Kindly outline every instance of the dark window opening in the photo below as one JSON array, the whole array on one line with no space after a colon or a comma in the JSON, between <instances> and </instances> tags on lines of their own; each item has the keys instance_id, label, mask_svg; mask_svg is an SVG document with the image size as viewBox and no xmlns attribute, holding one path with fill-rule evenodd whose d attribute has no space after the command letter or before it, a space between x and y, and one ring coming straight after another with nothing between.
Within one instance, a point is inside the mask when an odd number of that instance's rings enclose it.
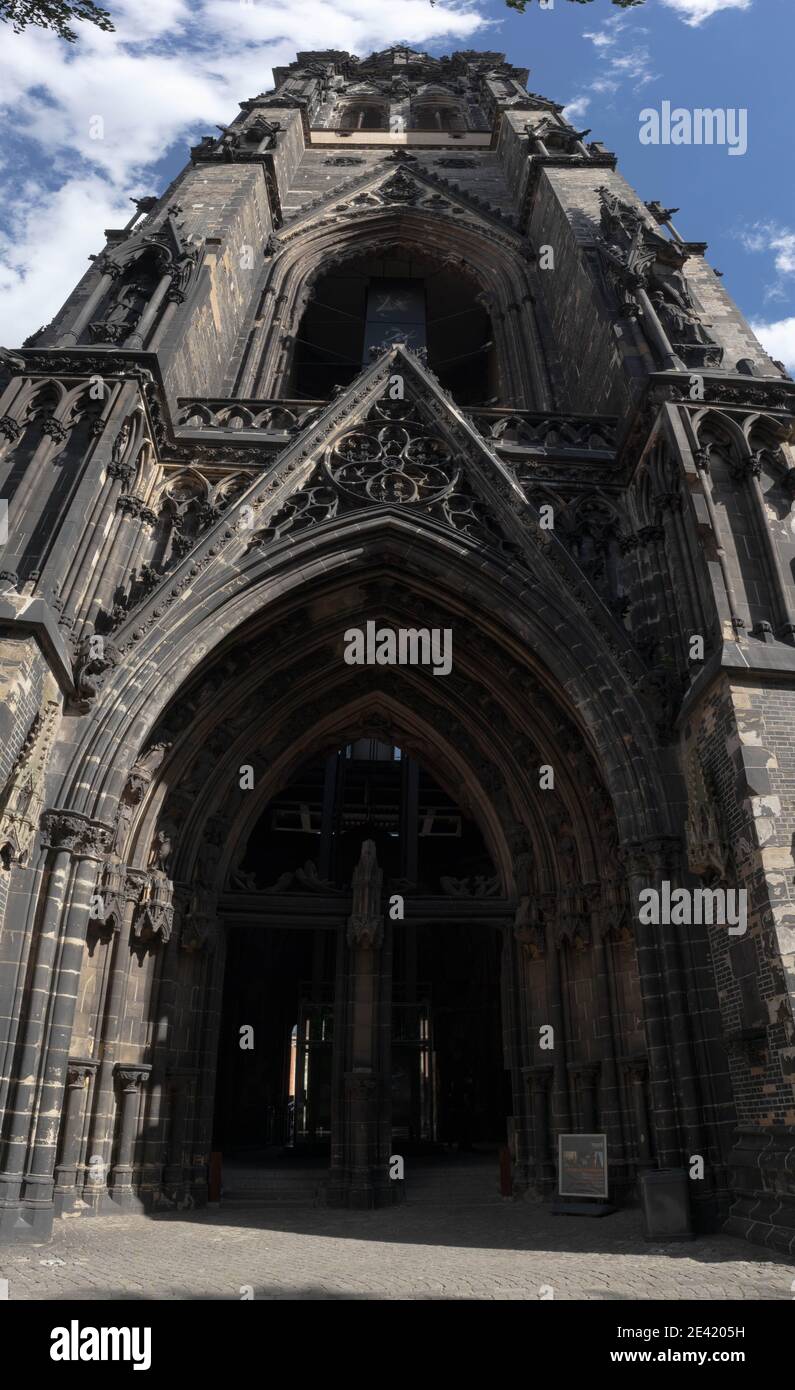
<instances>
[{"instance_id":1,"label":"dark window opening","mask_svg":"<svg viewBox=\"0 0 795 1390\"><path fill-rule=\"evenodd\" d=\"M299 398L324 399L332 395L336 387L348 385L370 361L370 349L383 342L408 341L410 346L427 348L428 364L459 405L481 405L499 395L496 358L489 315L478 299L476 283L428 256L407 251L404 256L356 256L316 281L313 298L302 319L296 339L292 379L286 394Z\"/></svg>"},{"instance_id":2,"label":"dark window opening","mask_svg":"<svg viewBox=\"0 0 795 1390\"><path fill-rule=\"evenodd\" d=\"M349 886L364 838L374 840L385 881L402 881L409 890L432 894L454 894L462 880L467 880L465 893L485 892L496 873L479 829L438 782L399 747L362 738L322 759L307 763L268 805L254 828L239 867L237 881L261 889L280 885L285 892L322 890L323 886L340 890Z\"/></svg>"},{"instance_id":3,"label":"dark window opening","mask_svg":"<svg viewBox=\"0 0 795 1390\"><path fill-rule=\"evenodd\" d=\"M430 104L413 106L411 112L411 128L417 131L422 131L426 132L435 130L452 133L464 132L466 128L466 123L463 115L458 107L428 103Z\"/></svg>"},{"instance_id":4,"label":"dark window opening","mask_svg":"<svg viewBox=\"0 0 795 1390\"><path fill-rule=\"evenodd\" d=\"M341 116L339 128L343 130L388 130L388 107L378 105L358 104L346 108Z\"/></svg>"}]
</instances>

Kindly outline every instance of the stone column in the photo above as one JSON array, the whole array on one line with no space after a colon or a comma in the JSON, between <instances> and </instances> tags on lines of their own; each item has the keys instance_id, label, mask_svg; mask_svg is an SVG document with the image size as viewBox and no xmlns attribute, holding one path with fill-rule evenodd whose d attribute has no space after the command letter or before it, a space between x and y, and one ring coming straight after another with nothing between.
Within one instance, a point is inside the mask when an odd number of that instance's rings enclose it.
<instances>
[{"instance_id":1,"label":"stone column","mask_svg":"<svg viewBox=\"0 0 795 1390\"><path fill-rule=\"evenodd\" d=\"M577 1064L573 1064L571 1069L578 1086L579 1104L579 1128L582 1133L595 1133L597 1124L597 1091L599 1070L597 1066Z\"/></svg>"},{"instance_id":2,"label":"stone column","mask_svg":"<svg viewBox=\"0 0 795 1390\"><path fill-rule=\"evenodd\" d=\"M377 863L374 842L364 841L360 860L354 871L352 911L347 927L348 979L345 1037L343 1147L341 1169L332 1175L331 1198L335 1203L363 1209L387 1203L392 1198L388 1174L388 1144L390 1100L389 1077L382 1072L390 1020L384 1018L383 983L381 977L381 955L384 939L384 921L381 909L382 872Z\"/></svg>"},{"instance_id":3,"label":"stone column","mask_svg":"<svg viewBox=\"0 0 795 1390\"><path fill-rule=\"evenodd\" d=\"M204 919L190 918L192 932L200 922L196 948L202 951L203 976L203 1029L198 1061L199 1065L195 1083L195 1103L192 1123L188 1111L184 1116L183 1147L189 1154L189 1176L192 1196L199 1204L207 1200L209 1169L217 1076L217 1065L222 1009L226 956L226 927L213 913ZM189 949L184 931L179 941L181 949Z\"/></svg>"},{"instance_id":4,"label":"stone column","mask_svg":"<svg viewBox=\"0 0 795 1390\"><path fill-rule=\"evenodd\" d=\"M146 308L134 330L130 334L124 344L125 348L131 350L139 350L143 348L161 305L172 283L172 274L169 272L162 275Z\"/></svg>"},{"instance_id":5,"label":"stone column","mask_svg":"<svg viewBox=\"0 0 795 1390\"><path fill-rule=\"evenodd\" d=\"M643 851L643 844L635 843L624 852L632 914L636 927L636 944L640 986L644 1009L644 1022L647 1044L649 1073L658 1163L661 1168L679 1167L682 1158L666 1025L666 987L659 936L659 928L640 922L638 911L639 895L642 890L657 885L657 878Z\"/></svg>"},{"instance_id":6,"label":"stone column","mask_svg":"<svg viewBox=\"0 0 795 1390\"><path fill-rule=\"evenodd\" d=\"M175 1070L169 1073L171 1098L168 1161L163 1174L162 1185L170 1202L179 1202L184 1199L186 1180L185 1156L188 1150L188 1118L195 1081L195 1073L190 1070Z\"/></svg>"},{"instance_id":7,"label":"stone column","mask_svg":"<svg viewBox=\"0 0 795 1390\"><path fill-rule=\"evenodd\" d=\"M537 1191L544 1194L552 1192L555 1186L555 1163L550 1146L550 1103L549 1099L553 1078L552 1065L539 1065L523 1068L529 1086L533 1133L533 1153L534 1185Z\"/></svg>"},{"instance_id":8,"label":"stone column","mask_svg":"<svg viewBox=\"0 0 795 1390\"><path fill-rule=\"evenodd\" d=\"M646 1079L648 1071L648 1065L645 1058L632 1058L625 1064L627 1075L631 1088L633 1112L635 1125L635 1142L638 1167L647 1167L654 1166L651 1149L646 1098Z\"/></svg>"},{"instance_id":9,"label":"stone column","mask_svg":"<svg viewBox=\"0 0 795 1390\"><path fill-rule=\"evenodd\" d=\"M41 422L41 437L25 467L21 481L13 497L14 516L24 519L24 525L10 527L8 543L4 548L2 558L4 575L18 582L17 572L22 563L29 540L40 522L43 509L52 492L52 487L47 471L53 459L61 453L61 447L67 440L73 425L51 416ZM8 466L13 467L14 460L10 457Z\"/></svg>"},{"instance_id":10,"label":"stone column","mask_svg":"<svg viewBox=\"0 0 795 1390\"><path fill-rule=\"evenodd\" d=\"M693 458L702 477L702 492L715 542L716 554L723 583L730 621L738 640L745 626L745 619L740 615L736 592L729 568L729 562L724 543L724 530L712 494L712 489L709 481L710 465L709 451L704 449L696 449Z\"/></svg>"},{"instance_id":11,"label":"stone column","mask_svg":"<svg viewBox=\"0 0 795 1390\"><path fill-rule=\"evenodd\" d=\"M62 1126L62 1142L60 1162L56 1166L56 1183L54 1193L54 1207L57 1215L72 1211L78 1199L77 1178L77 1168L80 1152L84 1114L84 1101L98 1064L94 1061L70 1061L67 1076L66 1101Z\"/></svg>"},{"instance_id":12,"label":"stone column","mask_svg":"<svg viewBox=\"0 0 795 1390\"><path fill-rule=\"evenodd\" d=\"M95 1089L93 1110L87 1149L88 1160L84 1198L92 1207L100 1207L107 1199L107 1175L109 1171L115 1118L114 1069L118 1060L118 1051L124 1012L131 955L129 942L133 915L146 881L146 871L124 869L122 918L113 936L110 980L104 1016L104 1029L99 1040L100 1060Z\"/></svg>"},{"instance_id":13,"label":"stone column","mask_svg":"<svg viewBox=\"0 0 795 1390\"><path fill-rule=\"evenodd\" d=\"M48 1234L52 1220L55 1157L76 998L92 895L96 885L98 862L109 848L110 828L81 814L66 810L51 810L42 815L42 848L47 851L46 892L33 956L27 1014L16 1058L8 1109L10 1119L0 1161L0 1234L26 1227L32 1235Z\"/></svg>"},{"instance_id":14,"label":"stone column","mask_svg":"<svg viewBox=\"0 0 795 1390\"><path fill-rule=\"evenodd\" d=\"M615 1164L623 1165L626 1159L624 1140L624 1117L622 1111L622 1099L616 1062L617 1042L614 1030L615 1014L611 996L612 962L610 944L610 934L613 928L614 913L606 907L594 914L593 944L594 972L598 1019L603 1117L603 1127L608 1137L609 1160L612 1168Z\"/></svg>"},{"instance_id":15,"label":"stone column","mask_svg":"<svg viewBox=\"0 0 795 1390\"><path fill-rule=\"evenodd\" d=\"M96 286L75 319L71 327L60 335L55 346L59 348L71 347L77 344L81 335L93 317L95 311L113 282L123 274L123 268L114 262L106 261L100 265L102 274Z\"/></svg>"},{"instance_id":16,"label":"stone column","mask_svg":"<svg viewBox=\"0 0 795 1390\"><path fill-rule=\"evenodd\" d=\"M120 1088L120 1111L118 1157L111 1173L111 1196L114 1203L127 1210L136 1209L141 1205L133 1187L133 1180L141 1087L148 1079L151 1069L146 1063L133 1065L119 1064L116 1069L116 1078Z\"/></svg>"},{"instance_id":17,"label":"stone column","mask_svg":"<svg viewBox=\"0 0 795 1390\"><path fill-rule=\"evenodd\" d=\"M551 1057L553 1072L552 1098L553 1135L567 1130L570 1124L568 1082L566 1055L566 1026L561 969L561 952L564 948L560 935L560 907L556 895L544 894L546 929L546 963L549 1018L543 1021L552 1025L554 1044Z\"/></svg>"},{"instance_id":18,"label":"stone column","mask_svg":"<svg viewBox=\"0 0 795 1390\"><path fill-rule=\"evenodd\" d=\"M795 607L791 601L792 579L784 566L777 542L768 518L767 504L761 482L762 453L751 453L746 457L741 458L732 469L732 476L738 481L748 480L753 498L752 509L759 542L767 564L770 581L770 590L778 611L778 637L791 643L795 638Z\"/></svg>"},{"instance_id":19,"label":"stone column","mask_svg":"<svg viewBox=\"0 0 795 1390\"><path fill-rule=\"evenodd\" d=\"M662 922L658 928L661 944L661 955L665 985L665 1004L677 1106L677 1118L687 1154L706 1154L698 1068L692 1033L691 1000L687 990L679 927L672 922ZM693 881L683 857L683 847L677 837L663 837L646 842L645 852L656 882L668 879L672 884L682 886Z\"/></svg>"}]
</instances>

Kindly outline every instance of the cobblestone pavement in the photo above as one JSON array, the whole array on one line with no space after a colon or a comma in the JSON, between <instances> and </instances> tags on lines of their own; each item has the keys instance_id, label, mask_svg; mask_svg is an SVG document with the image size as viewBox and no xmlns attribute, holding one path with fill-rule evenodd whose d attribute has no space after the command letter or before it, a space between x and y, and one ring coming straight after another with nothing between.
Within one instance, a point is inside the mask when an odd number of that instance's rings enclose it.
<instances>
[{"instance_id":1,"label":"cobblestone pavement","mask_svg":"<svg viewBox=\"0 0 795 1390\"><path fill-rule=\"evenodd\" d=\"M619 1300L655 1299L792 1300L795 1264L730 1236L713 1236L683 1245L650 1245L643 1240L640 1213L627 1210L606 1218L555 1217L532 1203L497 1203L456 1207L406 1206L368 1213L282 1208L216 1209L155 1217L123 1216L62 1222L49 1245L0 1248L0 1276L9 1279L9 1299L239 1299L248 1285L257 1299L453 1299L524 1300L550 1296L541 1286L552 1286L554 1299Z\"/></svg>"}]
</instances>

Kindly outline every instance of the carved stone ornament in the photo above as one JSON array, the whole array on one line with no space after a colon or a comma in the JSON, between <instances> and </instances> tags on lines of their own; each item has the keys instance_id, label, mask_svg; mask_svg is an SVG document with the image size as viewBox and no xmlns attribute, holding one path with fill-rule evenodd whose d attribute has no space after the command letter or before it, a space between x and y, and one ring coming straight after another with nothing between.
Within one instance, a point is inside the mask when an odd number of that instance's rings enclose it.
<instances>
[{"instance_id":1,"label":"carved stone ornament","mask_svg":"<svg viewBox=\"0 0 795 1390\"><path fill-rule=\"evenodd\" d=\"M720 822L714 799L708 789L704 772L697 748L691 747L686 762L686 779L688 795L688 816L686 834L688 864L690 871L699 876L722 882L726 880L730 865L730 852L728 842Z\"/></svg>"},{"instance_id":2,"label":"carved stone ornament","mask_svg":"<svg viewBox=\"0 0 795 1390\"><path fill-rule=\"evenodd\" d=\"M162 871L152 869L133 922L133 933L136 938L143 941L159 938L164 944L168 942L172 933L174 915L173 900L173 884Z\"/></svg>"},{"instance_id":3,"label":"carved stone ornament","mask_svg":"<svg viewBox=\"0 0 795 1390\"><path fill-rule=\"evenodd\" d=\"M377 190L384 202L411 205L418 201L422 191L419 186L406 169L400 168Z\"/></svg>"},{"instance_id":4,"label":"carved stone ornament","mask_svg":"<svg viewBox=\"0 0 795 1390\"><path fill-rule=\"evenodd\" d=\"M125 919L127 904L139 902L147 882L145 871L132 869L116 857L112 856L106 863L103 873L100 894L102 901L102 924L107 931L119 931Z\"/></svg>"},{"instance_id":5,"label":"carved stone ornament","mask_svg":"<svg viewBox=\"0 0 795 1390\"><path fill-rule=\"evenodd\" d=\"M429 503L440 499L453 489L460 473L454 462L450 449L442 439L433 436L413 417L409 402L396 403L391 409L389 402L380 402L366 422L343 435L327 454L325 467L335 485L361 502L409 504L419 502Z\"/></svg>"},{"instance_id":6,"label":"carved stone ornament","mask_svg":"<svg viewBox=\"0 0 795 1390\"><path fill-rule=\"evenodd\" d=\"M54 679L48 676L46 691L48 696L35 718L12 771L6 791L0 819L0 867L8 869L13 863L25 865L37 830L43 805L45 772L60 723L61 705Z\"/></svg>"},{"instance_id":7,"label":"carved stone ornament","mask_svg":"<svg viewBox=\"0 0 795 1390\"><path fill-rule=\"evenodd\" d=\"M198 889L186 904L177 911L180 924L179 935L179 945L182 950L194 952L206 949L212 951L216 945L218 934L217 902L215 895Z\"/></svg>"},{"instance_id":8,"label":"carved stone ornament","mask_svg":"<svg viewBox=\"0 0 795 1390\"><path fill-rule=\"evenodd\" d=\"M487 877L482 875L459 878L441 876L439 882L446 896L458 898L479 899L500 896L500 881L497 875Z\"/></svg>"},{"instance_id":9,"label":"carved stone ornament","mask_svg":"<svg viewBox=\"0 0 795 1390\"><path fill-rule=\"evenodd\" d=\"M41 819L41 836L43 846L56 851L67 851L76 857L100 860L104 859L110 847L113 832L110 826L79 813L67 810L52 809L44 812Z\"/></svg>"},{"instance_id":10,"label":"carved stone ornament","mask_svg":"<svg viewBox=\"0 0 795 1390\"><path fill-rule=\"evenodd\" d=\"M148 1081L152 1068L148 1066L138 1066L122 1065L115 1068L115 1075L122 1088L127 1091L136 1090L138 1086Z\"/></svg>"},{"instance_id":11,"label":"carved stone ornament","mask_svg":"<svg viewBox=\"0 0 795 1390\"><path fill-rule=\"evenodd\" d=\"M12 443L16 442L22 431L22 424L9 415L5 415L0 418L0 434Z\"/></svg>"},{"instance_id":12,"label":"carved stone ornament","mask_svg":"<svg viewBox=\"0 0 795 1390\"><path fill-rule=\"evenodd\" d=\"M78 708L85 714L98 694L104 675L117 664L119 653L111 642L99 635L90 635L83 639L78 648L74 672L74 682L76 687Z\"/></svg>"},{"instance_id":13,"label":"carved stone ornament","mask_svg":"<svg viewBox=\"0 0 795 1390\"><path fill-rule=\"evenodd\" d=\"M377 860L375 843L371 840L364 840L360 859L353 872L352 885L353 898L352 911L347 928L347 940L349 945L369 949L379 949L383 939L383 915L381 909L381 894L383 874Z\"/></svg>"},{"instance_id":14,"label":"carved stone ornament","mask_svg":"<svg viewBox=\"0 0 795 1390\"><path fill-rule=\"evenodd\" d=\"M513 931L516 941L530 959L540 959L544 954L546 945L544 927L539 917L534 904L529 897L522 897L517 908L514 921Z\"/></svg>"}]
</instances>

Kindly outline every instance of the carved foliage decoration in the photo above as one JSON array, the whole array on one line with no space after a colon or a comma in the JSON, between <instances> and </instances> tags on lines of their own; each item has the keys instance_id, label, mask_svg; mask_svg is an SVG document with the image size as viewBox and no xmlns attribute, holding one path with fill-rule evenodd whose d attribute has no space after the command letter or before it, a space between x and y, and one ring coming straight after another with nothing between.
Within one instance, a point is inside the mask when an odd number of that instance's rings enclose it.
<instances>
[{"instance_id":1,"label":"carved foliage decoration","mask_svg":"<svg viewBox=\"0 0 795 1390\"><path fill-rule=\"evenodd\" d=\"M60 852L67 852L79 857L100 860L104 859L110 847L112 836L111 828L80 813L68 810L52 809L44 811L41 820L42 846Z\"/></svg>"},{"instance_id":2,"label":"carved foliage decoration","mask_svg":"<svg viewBox=\"0 0 795 1390\"><path fill-rule=\"evenodd\" d=\"M715 798L710 791L697 747L693 745L688 752L685 769L688 798L688 816L686 834L688 862L690 870L699 876L722 882L726 880L730 864L730 849L719 815Z\"/></svg>"},{"instance_id":3,"label":"carved foliage decoration","mask_svg":"<svg viewBox=\"0 0 795 1390\"><path fill-rule=\"evenodd\" d=\"M47 675L41 706L34 719L23 747L14 766L6 791L0 821L0 866L8 870L14 862L23 866L27 861L31 845L38 827L43 806L45 773L60 722L61 704L57 685L53 677Z\"/></svg>"}]
</instances>

